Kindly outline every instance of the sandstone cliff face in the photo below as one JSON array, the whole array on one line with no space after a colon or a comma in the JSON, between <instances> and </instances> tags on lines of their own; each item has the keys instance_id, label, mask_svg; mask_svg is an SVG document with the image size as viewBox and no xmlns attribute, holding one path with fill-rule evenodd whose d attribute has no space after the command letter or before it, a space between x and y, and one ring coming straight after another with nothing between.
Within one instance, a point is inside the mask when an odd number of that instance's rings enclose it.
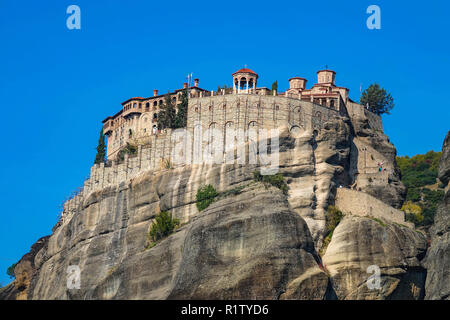
<instances>
[{"instance_id":1,"label":"sandstone cliff face","mask_svg":"<svg viewBox=\"0 0 450 320\"><path fill-rule=\"evenodd\" d=\"M343 117L328 121L319 132L305 131L290 133L284 128L280 135L280 169L290 188L287 196L272 187L267 187L252 180L256 165L199 165L144 173L119 185L109 186L86 196L72 215L57 225L45 245L35 254L29 283L24 290L28 299L179 299L184 298L211 299L357 299L419 298L423 295L424 269L419 265L424 253L424 236L409 228L396 224L379 208L376 217L386 217L382 227L377 221L348 213L338 226L322 261L318 254L325 234L325 211L334 201L337 187L353 188L373 195L388 204L398 206L404 190L395 171L395 150L382 133L375 130L362 118L350 119ZM146 250L148 232L154 218L161 210L168 210L184 224L175 233ZM194 203L197 189L211 183L220 193L241 186L241 191L222 198L200 213ZM385 167L392 168L388 178L370 183L368 173L362 172L367 166L367 149L365 162L356 145L365 145L372 153L374 160L383 159ZM383 285L376 293L365 290L366 268L375 263L382 269ZM79 290L67 288L67 268L74 265L79 266L81 273L81 286ZM16 295L12 287L0 292L0 298ZM355 127L355 123L366 123L363 128Z\"/></svg>"},{"instance_id":2,"label":"sandstone cliff face","mask_svg":"<svg viewBox=\"0 0 450 320\"><path fill-rule=\"evenodd\" d=\"M443 203L438 207L432 228L430 229L431 241L431 245L427 254L426 263L428 270L428 274L426 284L426 299L450 299L450 209L450 194L449 190L450 182L450 131L446 137L443 146L441 159L439 164L438 177L442 183L447 185Z\"/></svg>"},{"instance_id":3,"label":"sandstone cliff face","mask_svg":"<svg viewBox=\"0 0 450 320\"><path fill-rule=\"evenodd\" d=\"M399 169L395 161L396 153L396 149L384 133L371 127L369 119L362 116L354 116L352 119L354 134L352 141L352 155L350 173L354 179L356 188L377 198L396 208L400 208L406 195L406 188L401 182ZM382 164L383 171L379 172L378 164Z\"/></svg>"},{"instance_id":4,"label":"sandstone cliff face","mask_svg":"<svg viewBox=\"0 0 450 320\"><path fill-rule=\"evenodd\" d=\"M424 290L426 271L421 262L425 255L426 249L426 240L422 234L408 227L393 223L385 222L368 217L360 217L347 214L334 231L332 239L323 258L324 265L330 273L332 283L338 299L422 299L424 295ZM380 272L380 288L373 288L367 280L374 272L376 267Z\"/></svg>"}]
</instances>

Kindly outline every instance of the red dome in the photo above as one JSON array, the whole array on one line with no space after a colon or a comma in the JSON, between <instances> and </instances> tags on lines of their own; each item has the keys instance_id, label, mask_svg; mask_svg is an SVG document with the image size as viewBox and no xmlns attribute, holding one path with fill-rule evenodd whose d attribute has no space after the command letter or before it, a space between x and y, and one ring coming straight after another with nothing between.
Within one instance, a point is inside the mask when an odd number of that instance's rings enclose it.
<instances>
[{"instance_id":1,"label":"red dome","mask_svg":"<svg viewBox=\"0 0 450 320\"><path fill-rule=\"evenodd\" d=\"M233 75L239 73L249 73L257 75L257 73L256 73L250 69L246 68L243 68L239 70L234 73L233 74Z\"/></svg>"}]
</instances>

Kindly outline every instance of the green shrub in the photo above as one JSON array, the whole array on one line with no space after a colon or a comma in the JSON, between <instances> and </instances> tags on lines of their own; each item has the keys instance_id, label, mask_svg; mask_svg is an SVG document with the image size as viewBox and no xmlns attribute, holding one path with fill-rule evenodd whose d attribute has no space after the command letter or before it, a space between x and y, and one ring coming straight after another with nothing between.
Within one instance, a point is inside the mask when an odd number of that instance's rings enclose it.
<instances>
[{"instance_id":1,"label":"green shrub","mask_svg":"<svg viewBox=\"0 0 450 320\"><path fill-rule=\"evenodd\" d=\"M255 181L259 181L265 183L265 184L269 184L280 189L283 193L287 195L288 193L289 188L287 184L284 179L283 174L279 173L272 175L263 175L258 171L254 171L253 174L253 178Z\"/></svg>"},{"instance_id":2,"label":"green shrub","mask_svg":"<svg viewBox=\"0 0 450 320\"><path fill-rule=\"evenodd\" d=\"M205 209L212 203L213 203L218 194L214 187L213 186L209 184L201 188L197 191L196 198L196 204L199 211L201 211Z\"/></svg>"},{"instance_id":3,"label":"green shrub","mask_svg":"<svg viewBox=\"0 0 450 320\"><path fill-rule=\"evenodd\" d=\"M344 215L339 209L334 206L330 205L327 209L326 214L325 212L326 224L326 234L322 244L321 250L320 248L319 253L322 256L325 252L328 245L331 241L332 236L335 229L339 223L342 219Z\"/></svg>"},{"instance_id":4,"label":"green shrub","mask_svg":"<svg viewBox=\"0 0 450 320\"><path fill-rule=\"evenodd\" d=\"M12 264L9 268L8 266L7 272L6 272L9 277L11 278L15 278L14 270L17 264L18 263L16 263Z\"/></svg>"},{"instance_id":5,"label":"green shrub","mask_svg":"<svg viewBox=\"0 0 450 320\"><path fill-rule=\"evenodd\" d=\"M369 219L370 219L377 222L378 223L383 227L386 227L386 224L381 220L377 218L373 217L369 217Z\"/></svg>"},{"instance_id":6,"label":"green shrub","mask_svg":"<svg viewBox=\"0 0 450 320\"><path fill-rule=\"evenodd\" d=\"M162 211L162 212L155 216L155 223L153 223L150 230L149 235L150 240L153 241L153 245L157 241L169 235L174 232L176 228L180 225L179 219L173 219L171 214L166 211Z\"/></svg>"},{"instance_id":7,"label":"green shrub","mask_svg":"<svg viewBox=\"0 0 450 320\"><path fill-rule=\"evenodd\" d=\"M133 155L137 154L137 150L138 150L136 146L131 144L127 142L126 146L122 149L119 152L118 156L121 162L122 161L124 160L125 154Z\"/></svg>"},{"instance_id":8,"label":"green shrub","mask_svg":"<svg viewBox=\"0 0 450 320\"><path fill-rule=\"evenodd\" d=\"M326 220L326 229L327 233L332 233L336 227L342 219L344 215L339 209L334 206L330 205L327 209L325 216Z\"/></svg>"},{"instance_id":9,"label":"green shrub","mask_svg":"<svg viewBox=\"0 0 450 320\"><path fill-rule=\"evenodd\" d=\"M408 156L396 158L398 164L401 171L402 181L407 188L406 200L418 205L422 210L422 217L414 216L412 212L407 212L406 217L408 221L414 222L416 226L420 226L429 227L433 222L437 207L443 198L444 192L442 189L442 183L438 183L437 176L438 167L441 155L441 152L436 152L430 151L425 154L419 154L410 158ZM438 190L430 190L427 186L438 184Z\"/></svg>"}]
</instances>

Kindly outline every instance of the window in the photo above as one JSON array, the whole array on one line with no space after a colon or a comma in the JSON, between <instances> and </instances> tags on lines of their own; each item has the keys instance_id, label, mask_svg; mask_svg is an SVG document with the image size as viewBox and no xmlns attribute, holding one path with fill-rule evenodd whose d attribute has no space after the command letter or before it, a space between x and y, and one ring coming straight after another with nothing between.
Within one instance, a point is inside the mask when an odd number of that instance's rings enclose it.
<instances>
[{"instance_id":1,"label":"window","mask_svg":"<svg viewBox=\"0 0 450 320\"><path fill-rule=\"evenodd\" d=\"M133 108L136 108L137 104L135 102L133 105Z\"/></svg>"}]
</instances>

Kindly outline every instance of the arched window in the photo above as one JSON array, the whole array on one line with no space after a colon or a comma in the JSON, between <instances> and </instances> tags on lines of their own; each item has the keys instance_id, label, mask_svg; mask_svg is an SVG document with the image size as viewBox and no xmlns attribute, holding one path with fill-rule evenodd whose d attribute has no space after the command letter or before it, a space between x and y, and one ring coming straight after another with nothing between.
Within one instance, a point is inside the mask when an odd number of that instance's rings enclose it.
<instances>
[{"instance_id":1,"label":"arched window","mask_svg":"<svg viewBox=\"0 0 450 320\"><path fill-rule=\"evenodd\" d=\"M153 104L153 106L157 106L157 101L154 101Z\"/></svg>"},{"instance_id":2,"label":"arched window","mask_svg":"<svg viewBox=\"0 0 450 320\"><path fill-rule=\"evenodd\" d=\"M136 108L137 106L137 104L135 102L133 105L133 108Z\"/></svg>"},{"instance_id":3,"label":"arched window","mask_svg":"<svg viewBox=\"0 0 450 320\"><path fill-rule=\"evenodd\" d=\"M251 129L256 129L257 125L257 122L255 121L251 121L250 123L249 121L248 128Z\"/></svg>"},{"instance_id":4,"label":"arched window","mask_svg":"<svg viewBox=\"0 0 450 320\"><path fill-rule=\"evenodd\" d=\"M234 125L232 121L229 121L225 123L224 138L224 145L227 146L225 145L230 142L227 141L228 137L228 136L233 135L234 137Z\"/></svg>"}]
</instances>

